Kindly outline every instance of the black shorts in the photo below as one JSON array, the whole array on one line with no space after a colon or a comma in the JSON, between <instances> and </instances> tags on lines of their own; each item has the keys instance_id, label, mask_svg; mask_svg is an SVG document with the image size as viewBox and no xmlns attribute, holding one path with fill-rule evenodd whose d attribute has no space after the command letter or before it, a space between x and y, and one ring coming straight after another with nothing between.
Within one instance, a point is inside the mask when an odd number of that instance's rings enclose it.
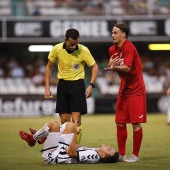
<instances>
[{"instance_id":1,"label":"black shorts","mask_svg":"<svg viewBox=\"0 0 170 170\"><path fill-rule=\"evenodd\" d=\"M87 106L85 92L85 84L84 80L67 81L63 80L60 79L58 83L57 90L57 96L56 109L56 113L66 113L79 112L82 114L86 114L87 112Z\"/></svg>"}]
</instances>

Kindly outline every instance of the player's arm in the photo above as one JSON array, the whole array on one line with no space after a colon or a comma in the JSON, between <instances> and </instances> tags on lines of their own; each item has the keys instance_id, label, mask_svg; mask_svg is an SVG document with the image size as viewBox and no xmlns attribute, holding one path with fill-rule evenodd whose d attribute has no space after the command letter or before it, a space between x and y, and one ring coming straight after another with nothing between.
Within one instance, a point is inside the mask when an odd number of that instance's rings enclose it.
<instances>
[{"instance_id":1,"label":"player's arm","mask_svg":"<svg viewBox=\"0 0 170 170\"><path fill-rule=\"evenodd\" d=\"M51 98L52 95L50 89L50 81L51 71L54 64L53 62L49 61L48 62L46 66L45 73L45 96L44 97L48 99Z\"/></svg>"},{"instance_id":2,"label":"player's arm","mask_svg":"<svg viewBox=\"0 0 170 170\"><path fill-rule=\"evenodd\" d=\"M124 65L122 66L111 66L107 68L102 69L105 71L109 71L122 72L129 72L131 67Z\"/></svg>"}]
</instances>

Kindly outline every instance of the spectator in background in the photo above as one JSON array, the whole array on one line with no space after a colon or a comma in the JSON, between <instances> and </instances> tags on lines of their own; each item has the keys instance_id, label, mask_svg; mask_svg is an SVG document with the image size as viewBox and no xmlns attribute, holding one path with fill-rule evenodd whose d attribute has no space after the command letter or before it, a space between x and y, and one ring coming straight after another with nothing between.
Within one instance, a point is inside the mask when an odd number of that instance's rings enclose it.
<instances>
[{"instance_id":1,"label":"spectator in background","mask_svg":"<svg viewBox=\"0 0 170 170\"><path fill-rule=\"evenodd\" d=\"M57 87L56 108L56 113L59 113L61 119L61 123L70 122L72 118L72 122L78 121L79 128L81 129L81 115L86 114L87 112L87 107L86 98L92 97L92 91L95 86L94 84L96 80L98 72L98 66L95 61L88 48L83 45L79 44L79 32L75 29L67 29L65 36L65 42L60 43L54 46L54 47L49 54L45 72L45 95L44 95L46 99L50 99L52 95L50 88L50 82L51 72L53 67L56 62L58 66L58 79L59 79ZM85 76L85 65L92 68L91 76L91 80L87 89L85 91L85 84L84 80ZM80 132L78 139L78 143L80 142L81 134ZM70 113L71 115L72 117L70 117Z\"/></svg>"},{"instance_id":2,"label":"spectator in background","mask_svg":"<svg viewBox=\"0 0 170 170\"><path fill-rule=\"evenodd\" d=\"M35 73L32 78L33 79L31 79L33 84L36 86L44 85L44 74L41 73L39 69L36 69Z\"/></svg>"},{"instance_id":3,"label":"spectator in background","mask_svg":"<svg viewBox=\"0 0 170 170\"><path fill-rule=\"evenodd\" d=\"M5 70L6 72L5 68L6 62L5 57L1 56L0 55L1 60L0 61L0 78L3 77L5 77Z\"/></svg>"},{"instance_id":4,"label":"spectator in background","mask_svg":"<svg viewBox=\"0 0 170 170\"><path fill-rule=\"evenodd\" d=\"M3 68L0 68L0 77L4 77L5 74Z\"/></svg>"},{"instance_id":5,"label":"spectator in background","mask_svg":"<svg viewBox=\"0 0 170 170\"><path fill-rule=\"evenodd\" d=\"M84 6L84 11L85 15L91 15L89 14L94 15L103 15L105 10L103 0L95 0L91 1L87 1L85 7Z\"/></svg>"},{"instance_id":6,"label":"spectator in background","mask_svg":"<svg viewBox=\"0 0 170 170\"><path fill-rule=\"evenodd\" d=\"M39 2L36 0L27 0L26 3L27 8L28 10L28 14L32 16L40 16L41 15Z\"/></svg>"},{"instance_id":7,"label":"spectator in background","mask_svg":"<svg viewBox=\"0 0 170 170\"><path fill-rule=\"evenodd\" d=\"M23 66L21 66L17 63L14 63L16 64L12 66L11 69L10 76L13 78L23 78L25 76L24 71L25 70L21 67Z\"/></svg>"},{"instance_id":8,"label":"spectator in background","mask_svg":"<svg viewBox=\"0 0 170 170\"><path fill-rule=\"evenodd\" d=\"M167 96L169 96L168 98L169 102L169 105L167 113L167 124L170 125L170 91L170 87L169 87L166 92Z\"/></svg>"},{"instance_id":9,"label":"spectator in background","mask_svg":"<svg viewBox=\"0 0 170 170\"><path fill-rule=\"evenodd\" d=\"M128 36L130 32L129 27L125 23L121 22L116 24L113 28L112 32L112 36L114 45L109 48L109 53L110 59L108 64L109 68L105 68L104 70L111 70L115 72L118 72L121 82L119 90L119 94L117 99L116 110L116 116L115 120L117 127L117 134L118 150L120 155L119 159L122 161L131 162L135 162L139 160L138 156L141 145L143 134L141 123L146 123L146 93L145 86L142 73L142 68L140 58L138 53L134 45L128 40ZM127 129L126 123L131 123L133 128L133 148L132 155L126 160L126 151Z\"/></svg>"}]
</instances>

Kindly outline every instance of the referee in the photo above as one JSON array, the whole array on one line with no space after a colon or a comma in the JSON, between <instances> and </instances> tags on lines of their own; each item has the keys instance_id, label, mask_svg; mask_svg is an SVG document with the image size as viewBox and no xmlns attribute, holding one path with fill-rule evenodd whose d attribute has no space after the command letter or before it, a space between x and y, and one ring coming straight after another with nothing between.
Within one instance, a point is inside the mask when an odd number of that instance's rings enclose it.
<instances>
[{"instance_id":1,"label":"referee","mask_svg":"<svg viewBox=\"0 0 170 170\"><path fill-rule=\"evenodd\" d=\"M46 66L45 75L45 99L49 99L53 96L50 89L50 81L51 71L55 63L57 62L58 70L58 74L57 76L59 80L57 85L56 108L56 113L59 113L62 124L66 122L73 122L77 121L80 131L80 133L77 139L77 143L80 143L82 133L81 120L81 115L86 114L87 112L87 107L86 98L92 97L92 92L95 87L95 83L98 72L98 66L95 61L88 48L81 44L79 44L79 32L75 29L68 29L65 34L65 42L60 43L55 45L53 49L50 52L48 56L48 62ZM92 68L91 76L91 80L86 90L85 88L85 84L84 80L85 76L85 65Z\"/></svg>"}]
</instances>

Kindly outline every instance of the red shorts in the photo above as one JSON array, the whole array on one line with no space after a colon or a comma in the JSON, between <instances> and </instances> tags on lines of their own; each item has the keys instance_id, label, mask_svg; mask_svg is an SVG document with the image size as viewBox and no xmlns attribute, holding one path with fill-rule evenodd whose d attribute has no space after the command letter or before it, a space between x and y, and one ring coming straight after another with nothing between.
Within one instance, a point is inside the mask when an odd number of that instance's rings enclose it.
<instances>
[{"instance_id":1,"label":"red shorts","mask_svg":"<svg viewBox=\"0 0 170 170\"><path fill-rule=\"evenodd\" d=\"M117 100L116 109L116 115L115 122L118 123L145 123L146 121L146 95L141 95L137 96L130 96L128 97L118 96Z\"/></svg>"}]
</instances>

